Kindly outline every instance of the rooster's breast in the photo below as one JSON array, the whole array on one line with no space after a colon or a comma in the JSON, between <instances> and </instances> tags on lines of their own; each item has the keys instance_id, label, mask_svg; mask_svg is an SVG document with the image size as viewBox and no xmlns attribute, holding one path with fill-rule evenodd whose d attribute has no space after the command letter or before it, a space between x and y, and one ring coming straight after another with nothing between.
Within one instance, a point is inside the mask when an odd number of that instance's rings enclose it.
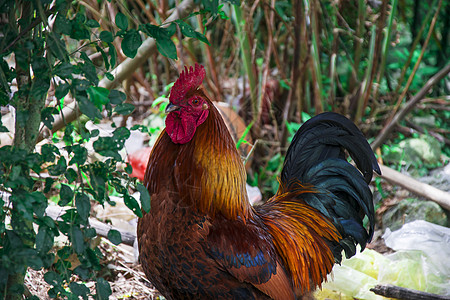
<instances>
[{"instance_id":1,"label":"rooster's breast","mask_svg":"<svg viewBox=\"0 0 450 300\"><path fill-rule=\"evenodd\" d=\"M188 207L182 207L169 197L160 197L163 195L151 194L152 204L151 210L140 219L138 225L138 239L140 255L140 262L146 275L158 291L168 299L260 299L258 291L249 284L240 282L223 269L208 253L208 237L211 225L209 217L194 212Z\"/></svg>"}]
</instances>

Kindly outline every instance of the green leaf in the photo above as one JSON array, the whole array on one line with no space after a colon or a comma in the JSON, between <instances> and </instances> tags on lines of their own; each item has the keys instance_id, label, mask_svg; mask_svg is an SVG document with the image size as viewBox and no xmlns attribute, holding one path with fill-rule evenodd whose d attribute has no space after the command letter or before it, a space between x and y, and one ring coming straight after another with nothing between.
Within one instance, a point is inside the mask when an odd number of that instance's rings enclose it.
<instances>
[{"instance_id":1,"label":"green leaf","mask_svg":"<svg viewBox=\"0 0 450 300\"><path fill-rule=\"evenodd\" d=\"M70 21L71 20L66 19L66 18L61 11L56 17L55 20L54 25L53 27L56 32L62 33L66 35L70 35L72 30L72 25Z\"/></svg>"},{"instance_id":2,"label":"green leaf","mask_svg":"<svg viewBox=\"0 0 450 300\"><path fill-rule=\"evenodd\" d=\"M73 138L72 134L74 131L74 127L72 123L69 123L64 129L64 133L63 140L66 144L67 145L73 144Z\"/></svg>"},{"instance_id":3,"label":"green leaf","mask_svg":"<svg viewBox=\"0 0 450 300\"><path fill-rule=\"evenodd\" d=\"M72 293L79 297L82 297L83 299L87 299L90 292L89 287L88 289L84 283L71 282L69 286Z\"/></svg>"},{"instance_id":4,"label":"green leaf","mask_svg":"<svg viewBox=\"0 0 450 300\"><path fill-rule=\"evenodd\" d=\"M93 129L90 133L91 138L93 138L99 136L100 131L97 129Z\"/></svg>"},{"instance_id":5,"label":"green leaf","mask_svg":"<svg viewBox=\"0 0 450 300\"><path fill-rule=\"evenodd\" d=\"M123 115L128 115L132 113L134 111L135 107L133 104L127 103L123 103L118 105L117 105L114 110L115 113Z\"/></svg>"},{"instance_id":6,"label":"green leaf","mask_svg":"<svg viewBox=\"0 0 450 300\"><path fill-rule=\"evenodd\" d=\"M70 36L72 39L79 40L89 40L90 38L90 32L86 27L85 25L81 23L76 21L77 20L73 20L71 21L72 25L72 30L70 34Z\"/></svg>"},{"instance_id":7,"label":"green leaf","mask_svg":"<svg viewBox=\"0 0 450 300\"><path fill-rule=\"evenodd\" d=\"M116 14L115 21L116 24L120 29L125 30L128 28L128 22L127 18L123 13L119 12Z\"/></svg>"},{"instance_id":8,"label":"green leaf","mask_svg":"<svg viewBox=\"0 0 450 300\"><path fill-rule=\"evenodd\" d=\"M83 92L87 90L91 85L89 81L84 79L74 79L72 82L72 87L76 89L74 90L78 92ZM78 94L77 96L79 96Z\"/></svg>"},{"instance_id":9,"label":"green leaf","mask_svg":"<svg viewBox=\"0 0 450 300\"><path fill-rule=\"evenodd\" d=\"M58 112L58 110L54 107L45 107L41 112L41 120L44 125L50 129L52 129L53 125L52 124L54 121L53 114L57 114Z\"/></svg>"},{"instance_id":10,"label":"green leaf","mask_svg":"<svg viewBox=\"0 0 450 300\"><path fill-rule=\"evenodd\" d=\"M53 176L57 176L62 174L66 171L67 167L67 163L65 158L62 156L61 156L58 161L57 164L52 165L48 167L49 174Z\"/></svg>"},{"instance_id":11,"label":"green leaf","mask_svg":"<svg viewBox=\"0 0 450 300\"><path fill-rule=\"evenodd\" d=\"M74 193L71 187L65 184L61 184L60 196L60 200L58 203L59 206L65 206L72 201L74 194Z\"/></svg>"},{"instance_id":12,"label":"green leaf","mask_svg":"<svg viewBox=\"0 0 450 300\"><path fill-rule=\"evenodd\" d=\"M181 20L176 20L175 22L178 24L182 34L187 37L196 38L195 31L190 25L185 22Z\"/></svg>"},{"instance_id":13,"label":"green leaf","mask_svg":"<svg viewBox=\"0 0 450 300\"><path fill-rule=\"evenodd\" d=\"M70 235L73 247L73 248L77 254L81 254L85 249L86 247L83 234L81 230L78 226L74 225L71 227Z\"/></svg>"},{"instance_id":14,"label":"green leaf","mask_svg":"<svg viewBox=\"0 0 450 300\"><path fill-rule=\"evenodd\" d=\"M148 213L150 211L151 205L150 196L148 190L140 183L137 184L137 189L140 194L140 196L141 206L144 211Z\"/></svg>"},{"instance_id":15,"label":"green leaf","mask_svg":"<svg viewBox=\"0 0 450 300\"><path fill-rule=\"evenodd\" d=\"M42 158L44 162L53 162L55 159L56 158L55 153L59 155L60 154L59 150L55 145L51 144L43 144L41 148L41 158Z\"/></svg>"},{"instance_id":16,"label":"green leaf","mask_svg":"<svg viewBox=\"0 0 450 300\"><path fill-rule=\"evenodd\" d=\"M47 45L46 49L48 49L52 55L56 58L61 61L69 61L69 56L67 51L65 42L63 41L58 33L54 31L54 32L47 33L47 37L46 41ZM55 28L56 24L52 27Z\"/></svg>"},{"instance_id":17,"label":"green leaf","mask_svg":"<svg viewBox=\"0 0 450 300\"><path fill-rule=\"evenodd\" d=\"M97 45L96 47L97 51L101 53L103 61L105 65L105 69L108 70L110 67L109 61L107 56L106 54L101 47Z\"/></svg>"},{"instance_id":18,"label":"green leaf","mask_svg":"<svg viewBox=\"0 0 450 300\"><path fill-rule=\"evenodd\" d=\"M196 31L195 34L196 36L195 37L199 40L208 45L210 45L209 41L208 40L205 35L204 35L201 33Z\"/></svg>"},{"instance_id":19,"label":"green leaf","mask_svg":"<svg viewBox=\"0 0 450 300\"><path fill-rule=\"evenodd\" d=\"M45 179L45 186L43 191L44 193L48 193L51 189L53 184L55 181L53 178L49 177L48 177L46 178Z\"/></svg>"},{"instance_id":20,"label":"green leaf","mask_svg":"<svg viewBox=\"0 0 450 300\"><path fill-rule=\"evenodd\" d=\"M46 253L51 250L52 246L53 248L54 237L53 233L45 226L40 226L39 229L37 236L36 234L36 239L35 244L36 242L36 250L40 253Z\"/></svg>"},{"instance_id":21,"label":"green leaf","mask_svg":"<svg viewBox=\"0 0 450 300\"><path fill-rule=\"evenodd\" d=\"M49 284L53 286L57 286L61 285L62 281L62 277L60 275L53 271L48 271L48 272L44 274L44 281Z\"/></svg>"},{"instance_id":22,"label":"green leaf","mask_svg":"<svg viewBox=\"0 0 450 300\"><path fill-rule=\"evenodd\" d=\"M101 87L97 87L91 86L87 89L88 95L89 93L89 98L94 105L99 109L101 110L103 106L109 102L109 91L108 89Z\"/></svg>"},{"instance_id":23,"label":"green leaf","mask_svg":"<svg viewBox=\"0 0 450 300\"><path fill-rule=\"evenodd\" d=\"M117 105L123 103L126 99L126 94L120 91L116 90L111 90L109 96L108 96L110 100L111 104Z\"/></svg>"},{"instance_id":24,"label":"green leaf","mask_svg":"<svg viewBox=\"0 0 450 300\"><path fill-rule=\"evenodd\" d=\"M71 168L68 168L65 173L64 176L65 174L66 179L67 179L69 184L73 183L76 179L77 181L78 176L75 170Z\"/></svg>"},{"instance_id":25,"label":"green leaf","mask_svg":"<svg viewBox=\"0 0 450 300\"><path fill-rule=\"evenodd\" d=\"M72 74L74 71L72 64L71 64L68 62L63 62L57 66L54 70L54 74L62 78L72 78Z\"/></svg>"},{"instance_id":26,"label":"green leaf","mask_svg":"<svg viewBox=\"0 0 450 300\"><path fill-rule=\"evenodd\" d=\"M84 13L80 12L76 14L75 21L79 23L80 24L82 24L86 22L86 15L85 17Z\"/></svg>"},{"instance_id":27,"label":"green leaf","mask_svg":"<svg viewBox=\"0 0 450 300\"><path fill-rule=\"evenodd\" d=\"M80 111L92 120L98 119L102 119L102 116L100 110L90 101L85 97L81 96L78 96L77 100L79 105Z\"/></svg>"},{"instance_id":28,"label":"green leaf","mask_svg":"<svg viewBox=\"0 0 450 300\"><path fill-rule=\"evenodd\" d=\"M116 64L117 58L117 52L115 47L112 43L108 43L109 49L110 60L110 64L111 68L114 68Z\"/></svg>"},{"instance_id":29,"label":"green leaf","mask_svg":"<svg viewBox=\"0 0 450 300\"><path fill-rule=\"evenodd\" d=\"M43 57L34 57L31 64L32 66L33 71L36 77L37 76L45 76L48 71L48 67L49 68L47 60Z\"/></svg>"},{"instance_id":30,"label":"green leaf","mask_svg":"<svg viewBox=\"0 0 450 300\"><path fill-rule=\"evenodd\" d=\"M133 197L128 194L125 194L124 197L124 202L127 207L135 213L135 215L141 218L143 216L142 213L142 212L138 203Z\"/></svg>"},{"instance_id":31,"label":"green leaf","mask_svg":"<svg viewBox=\"0 0 450 300\"><path fill-rule=\"evenodd\" d=\"M148 128L146 126L138 124L134 125L129 129L132 130L138 130L143 133L149 133Z\"/></svg>"},{"instance_id":32,"label":"green leaf","mask_svg":"<svg viewBox=\"0 0 450 300\"><path fill-rule=\"evenodd\" d=\"M184 35L187 37L195 38L209 45L210 45L209 41L207 40L206 36L205 36L199 32L195 31L190 25L186 23L181 20L176 20L175 22L178 24L183 35Z\"/></svg>"},{"instance_id":33,"label":"green leaf","mask_svg":"<svg viewBox=\"0 0 450 300\"><path fill-rule=\"evenodd\" d=\"M113 132L113 136L114 140L122 144L124 144L126 139L128 139L129 138L131 133L130 132L128 128L124 127L119 127Z\"/></svg>"},{"instance_id":34,"label":"green leaf","mask_svg":"<svg viewBox=\"0 0 450 300\"><path fill-rule=\"evenodd\" d=\"M175 44L172 42L171 37L176 30L176 26L173 22L168 28L164 28L157 26L149 24L141 25L139 29L155 39L157 44L157 48L160 53L165 56L172 59L177 59L177 54Z\"/></svg>"},{"instance_id":35,"label":"green leaf","mask_svg":"<svg viewBox=\"0 0 450 300\"><path fill-rule=\"evenodd\" d=\"M43 76L36 75L36 77L34 77L34 84L30 92L30 96L31 96L37 99L46 97L48 91L50 87L50 81L49 77L42 75Z\"/></svg>"},{"instance_id":36,"label":"green leaf","mask_svg":"<svg viewBox=\"0 0 450 300\"><path fill-rule=\"evenodd\" d=\"M80 54L80 58L82 58L85 62L90 64L93 65L93 62L92 61L86 53L87 52L82 51Z\"/></svg>"},{"instance_id":37,"label":"green leaf","mask_svg":"<svg viewBox=\"0 0 450 300\"><path fill-rule=\"evenodd\" d=\"M83 64L82 63L78 64L82 72L89 81L89 84L92 85L97 85L99 80L98 77L95 66L91 63L88 62Z\"/></svg>"},{"instance_id":38,"label":"green leaf","mask_svg":"<svg viewBox=\"0 0 450 300\"><path fill-rule=\"evenodd\" d=\"M125 172L129 175L132 173L133 169L131 164L129 163L127 163L127 164L124 170L125 170Z\"/></svg>"},{"instance_id":39,"label":"green leaf","mask_svg":"<svg viewBox=\"0 0 450 300\"><path fill-rule=\"evenodd\" d=\"M107 157L111 157L117 160L117 161L121 161L121 155L117 152L123 148L123 144L122 144L118 141L112 137L99 137L93 144L94 150L101 155Z\"/></svg>"},{"instance_id":40,"label":"green leaf","mask_svg":"<svg viewBox=\"0 0 450 300\"><path fill-rule=\"evenodd\" d=\"M34 212L38 218L42 218L44 216L46 207L47 207L47 199L43 193L38 191L34 191L34 192L28 194L26 198L27 202L33 205L33 208Z\"/></svg>"},{"instance_id":41,"label":"green leaf","mask_svg":"<svg viewBox=\"0 0 450 300\"><path fill-rule=\"evenodd\" d=\"M253 120L246 128L243 133L241 137L239 139L236 144L236 148L239 149L239 147L245 140L245 138L253 125Z\"/></svg>"},{"instance_id":42,"label":"green leaf","mask_svg":"<svg viewBox=\"0 0 450 300\"><path fill-rule=\"evenodd\" d=\"M114 80L114 76L109 72L106 72L105 75L108 80L113 81Z\"/></svg>"},{"instance_id":43,"label":"green leaf","mask_svg":"<svg viewBox=\"0 0 450 300\"><path fill-rule=\"evenodd\" d=\"M75 202L77 210L81 218L85 221L87 221L90 214L91 205L90 202L89 198L86 194L82 193L77 193L76 195Z\"/></svg>"},{"instance_id":44,"label":"green leaf","mask_svg":"<svg viewBox=\"0 0 450 300\"><path fill-rule=\"evenodd\" d=\"M70 160L69 165L76 164L81 165L85 163L87 159L87 149L79 144L78 144L71 146L71 150L74 154L74 157Z\"/></svg>"},{"instance_id":45,"label":"green leaf","mask_svg":"<svg viewBox=\"0 0 450 300\"><path fill-rule=\"evenodd\" d=\"M142 42L141 36L140 36L139 32L134 29L130 29L125 35L122 41L121 46L122 49L125 55L131 58L133 58L136 56L138 48L141 46Z\"/></svg>"},{"instance_id":46,"label":"green leaf","mask_svg":"<svg viewBox=\"0 0 450 300\"><path fill-rule=\"evenodd\" d=\"M96 230L95 228L89 227L90 228L85 228L84 235L86 238L91 239L95 237L96 237L97 233L96 234Z\"/></svg>"},{"instance_id":47,"label":"green leaf","mask_svg":"<svg viewBox=\"0 0 450 300\"><path fill-rule=\"evenodd\" d=\"M62 83L57 86L55 90L55 97L59 100L66 96L68 93L70 88L69 84L65 83Z\"/></svg>"},{"instance_id":48,"label":"green leaf","mask_svg":"<svg viewBox=\"0 0 450 300\"><path fill-rule=\"evenodd\" d=\"M108 43L112 43L114 39L113 34L109 31L102 31L99 36L100 40L102 40L104 42Z\"/></svg>"},{"instance_id":49,"label":"green leaf","mask_svg":"<svg viewBox=\"0 0 450 300\"><path fill-rule=\"evenodd\" d=\"M122 241L121 235L119 231L112 229L110 229L107 235L108 239L115 245L119 245Z\"/></svg>"},{"instance_id":50,"label":"green leaf","mask_svg":"<svg viewBox=\"0 0 450 300\"><path fill-rule=\"evenodd\" d=\"M174 60L177 59L177 54L176 47L172 40L169 38L162 38L156 40L157 46L158 51L164 56Z\"/></svg>"},{"instance_id":51,"label":"green leaf","mask_svg":"<svg viewBox=\"0 0 450 300\"><path fill-rule=\"evenodd\" d=\"M97 292L96 297L97 300L108 300L110 295L112 294L112 292L109 284L105 279L101 278L97 278L96 288Z\"/></svg>"},{"instance_id":52,"label":"green leaf","mask_svg":"<svg viewBox=\"0 0 450 300\"><path fill-rule=\"evenodd\" d=\"M177 31L177 27L175 23L171 23L170 25L164 28L163 27L159 27L159 31L162 32L164 32L164 35L168 38L172 37L176 32Z\"/></svg>"},{"instance_id":53,"label":"green leaf","mask_svg":"<svg viewBox=\"0 0 450 300\"><path fill-rule=\"evenodd\" d=\"M85 25L91 28L99 28L100 26L100 25L97 21L93 19L89 19L85 24L87 24Z\"/></svg>"}]
</instances>

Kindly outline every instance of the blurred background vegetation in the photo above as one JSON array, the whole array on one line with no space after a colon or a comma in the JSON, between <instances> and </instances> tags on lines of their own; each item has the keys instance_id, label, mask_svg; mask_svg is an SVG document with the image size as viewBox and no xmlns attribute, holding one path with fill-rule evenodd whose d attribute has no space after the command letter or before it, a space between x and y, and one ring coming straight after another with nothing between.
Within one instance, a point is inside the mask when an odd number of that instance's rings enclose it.
<instances>
[{"instance_id":1,"label":"blurred background vegetation","mask_svg":"<svg viewBox=\"0 0 450 300\"><path fill-rule=\"evenodd\" d=\"M131 166L121 152L126 141L135 130L152 134L149 145L161 128L169 89L183 67L199 63L206 67L207 75L204 84L210 99L228 104L243 121L242 125L230 120L245 136L235 136L248 155L248 184L260 187L264 199L275 192L285 151L294 132L311 116L326 111L339 112L352 119L363 131L373 146L380 160L399 170L413 166L419 176L446 163L450 154L450 32L450 0L370 0L216 1L131 0L127 1L3 0L0 4L0 100L1 108L0 131L2 135L0 147L1 242L0 289L2 295L32 295L22 286L27 267L47 270L45 281L54 288L47 294L51 297L85 298L91 292L82 284L75 283L71 278L96 279L95 297L102 299L112 294L108 284L102 277L102 252L89 241L96 234L88 227L92 204L112 203L110 195L118 195L125 199L125 205L139 216L139 203L130 196L134 190L140 191L144 210L148 200L142 185L129 177ZM437 152L437 160L408 158L404 140L424 136L431 138L432 151ZM67 209L60 220L56 222L43 214L50 200ZM56 253L52 249L59 234L69 239ZM101 136L98 124L111 124L110 136ZM115 244L121 243L120 233L111 230L107 237ZM70 255L78 256L77 268L71 265ZM375 185L385 198L379 178Z\"/></svg>"}]
</instances>

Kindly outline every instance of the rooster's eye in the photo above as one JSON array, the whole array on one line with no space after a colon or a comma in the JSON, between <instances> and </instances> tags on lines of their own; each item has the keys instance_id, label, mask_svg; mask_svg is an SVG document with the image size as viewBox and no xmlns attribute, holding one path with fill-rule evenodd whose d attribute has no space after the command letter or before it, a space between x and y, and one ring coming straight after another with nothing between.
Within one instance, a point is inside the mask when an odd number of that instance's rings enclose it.
<instances>
[{"instance_id":1,"label":"rooster's eye","mask_svg":"<svg viewBox=\"0 0 450 300\"><path fill-rule=\"evenodd\" d=\"M196 97L194 100L193 98L192 104L196 105L200 102L199 101Z\"/></svg>"}]
</instances>

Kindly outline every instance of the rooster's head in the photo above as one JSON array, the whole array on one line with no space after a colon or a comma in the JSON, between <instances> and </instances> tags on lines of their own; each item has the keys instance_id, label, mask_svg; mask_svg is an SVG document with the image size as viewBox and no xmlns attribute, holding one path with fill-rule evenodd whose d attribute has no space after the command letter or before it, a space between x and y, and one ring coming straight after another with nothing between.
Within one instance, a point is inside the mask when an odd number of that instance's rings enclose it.
<instances>
[{"instance_id":1,"label":"rooster's head","mask_svg":"<svg viewBox=\"0 0 450 300\"><path fill-rule=\"evenodd\" d=\"M196 64L195 67L185 68L178 79L173 86L170 93L169 103L166 109L168 115L166 119L166 131L174 143L179 144L184 144L189 142L193 137L197 127L203 123L208 116L210 104L202 90L199 88L205 76L205 71L203 66Z\"/></svg>"}]
</instances>

